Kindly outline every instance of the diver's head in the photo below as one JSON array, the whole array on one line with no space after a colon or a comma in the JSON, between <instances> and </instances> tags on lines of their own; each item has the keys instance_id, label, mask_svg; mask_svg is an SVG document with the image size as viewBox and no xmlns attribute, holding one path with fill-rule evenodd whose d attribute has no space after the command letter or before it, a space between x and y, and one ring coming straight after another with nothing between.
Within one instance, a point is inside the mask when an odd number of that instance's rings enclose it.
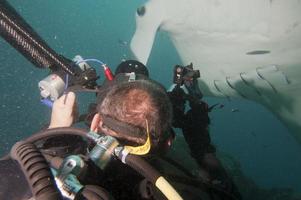
<instances>
[{"instance_id":1,"label":"diver's head","mask_svg":"<svg viewBox=\"0 0 301 200\"><path fill-rule=\"evenodd\" d=\"M147 138L147 125L149 130L151 142L153 150L160 147L160 145L164 144L171 135L170 129L171 125L172 113L171 104L164 88L159 84L153 81L143 79L145 80L138 80L131 82L125 82L121 84L117 84L111 88L99 106L98 104L98 118L99 116L98 130L112 136L117 138L122 143L126 145L141 146L139 145L144 144Z\"/></svg>"},{"instance_id":2,"label":"diver's head","mask_svg":"<svg viewBox=\"0 0 301 200\"><path fill-rule=\"evenodd\" d=\"M121 62L117 67L114 74L124 73L128 73L135 72L137 74L141 74L147 77L149 77L149 73L148 70L145 65L138 61L134 60L128 60Z\"/></svg>"}]
</instances>

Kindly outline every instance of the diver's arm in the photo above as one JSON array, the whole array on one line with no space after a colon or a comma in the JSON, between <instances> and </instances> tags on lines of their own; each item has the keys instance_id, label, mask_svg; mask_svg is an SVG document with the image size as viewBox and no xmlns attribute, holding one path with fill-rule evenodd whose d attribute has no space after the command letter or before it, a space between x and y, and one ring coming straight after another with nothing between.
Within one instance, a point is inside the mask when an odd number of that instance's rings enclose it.
<instances>
[{"instance_id":1,"label":"diver's arm","mask_svg":"<svg viewBox=\"0 0 301 200\"><path fill-rule=\"evenodd\" d=\"M49 128L66 127L67 127L71 126L74 121L75 120L78 113L77 113L76 94L72 92L68 92L68 93L63 95L58 99L54 102L52 110L51 118L51 122L50 123Z\"/></svg>"},{"instance_id":2,"label":"diver's arm","mask_svg":"<svg viewBox=\"0 0 301 200\"><path fill-rule=\"evenodd\" d=\"M167 93L172 104L173 112L173 116L172 123L173 127L177 128L181 128L184 126L183 121L184 123L185 101L186 103L185 95L186 97L185 93L182 88L176 86L172 91L168 91Z\"/></svg>"}]
</instances>

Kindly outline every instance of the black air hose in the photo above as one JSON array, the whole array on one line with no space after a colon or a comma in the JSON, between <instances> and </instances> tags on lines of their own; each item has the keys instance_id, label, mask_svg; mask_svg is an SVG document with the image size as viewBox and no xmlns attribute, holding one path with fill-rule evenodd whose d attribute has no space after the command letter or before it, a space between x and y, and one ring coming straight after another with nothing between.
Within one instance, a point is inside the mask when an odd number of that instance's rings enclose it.
<instances>
[{"instance_id":1,"label":"black air hose","mask_svg":"<svg viewBox=\"0 0 301 200\"><path fill-rule=\"evenodd\" d=\"M24 141L31 143L34 143L40 140L42 140L51 137L65 135L73 135L80 136L84 138L89 139L92 141L94 141L93 140L87 137L87 130L78 128L68 127L63 127L59 128L54 128L43 130L25 139Z\"/></svg>"},{"instance_id":2,"label":"black air hose","mask_svg":"<svg viewBox=\"0 0 301 200\"><path fill-rule=\"evenodd\" d=\"M148 163L143 159L141 157L129 154L129 155L126 156L125 163L134 169L148 180L153 184L155 185L157 179L162 175L156 170ZM121 156L120 159L122 159Z\"/></svg>"},{"instance_id":3,"label":"black air hose","mask_svg":"<svg viewBox=\"0 0 301 200\"><path fill-rule=\"evenodd\" d=\"M17 161L26 177L28 183L29 183L33 196L38 200L56 200L61 199L60 193L55 183L55 181L48 165L45 159L41 153L34 144L23 142L17 142L13 147L11 151L11 157Z\"/></svg>"},{"instance_id":4,"label":"black air hose","mask_svg":"<svg viewBox=\"0 0 301 200\"><path fill-rule=\"evenodd\" d=\"M114 200L114 199L107 191L100 187L95 185L86 185L82 191L81 194L83 197L89 200Z\"/></svg>"},{"instance_id":5,"label":"black air hose","mask_svg":"<svg viewBox=\"0 0 301 200\"><path fill-rule=\"evenodd\" d=\"M0 35L11 45L22 54L26 58L36 66L40 68L61 69L68 73L72 75L76 74L74 70L70 65L70 61L63 57L59 55L52 49L46 43L30 26L14 9L11 5L10 5L4 0L0 0Z\"/></svg>"},{"instance_id":6,"label":"black air hose","mask_svg":"<svg viewBox=\"0 0 301 200\"><path fill-rule=\"evenodd\" d=\"M182 200L182 198L177 192L165 179L161 174L143 159L140 157L135 155L129 154L125 156L125 163L134 169L148 180L155 186L165 195L167 199ZM122 150L117 157L122 161L124 160L123 156Z\"/></svg>"}]
</instances>

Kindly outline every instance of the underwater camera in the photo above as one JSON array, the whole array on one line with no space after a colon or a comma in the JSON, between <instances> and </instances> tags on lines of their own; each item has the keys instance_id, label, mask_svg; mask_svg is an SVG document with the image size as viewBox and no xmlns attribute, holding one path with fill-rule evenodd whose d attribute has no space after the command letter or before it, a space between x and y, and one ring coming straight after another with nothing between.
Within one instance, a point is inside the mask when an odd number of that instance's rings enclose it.
<instances>
[{"instance_id":1,"label":"underwater camera","mask_svg":"<svg viewBox=\"0 0 301 200\"><path fill-rule=\"evenodd\" d=\"M193 65L191 62L189 65L185 66L176 65L174 68L173 84L174 83L178 85L183 85L184 83L184 81L192 81L198 79L196 78L200 78L200 74L199 70L195 70L193 69Z\"/></svg>"},{"instance_id":2,"label":"underwater camera","mask_svg":"<svg viewBox=\"0 0 301 200\"><path fill-rule=\"evenodd\" d=\"M194 98L201 99L203 96L198 84L198 78L200 78L200 74L199 70L195 70L193 69L193 65L191 62L188 66L175 65L174 69L173 78L173 84L169 89L170 92L176 90L180 88L187 94Z\"/></svg>"},{"instance_id":3,"label":"underwater camera","mask_svg":"<svg viewBox=\"0 0 301 200\"><path fill-rule=\"evenodd\" d=\"M58 70L54 71L49 75L38 83L39 87L42 98L48 98L52 100L53 101L60 97L67 88L76 86L87 89L92 89L94 88L98 85L95 81L99 78L96 73L96 71L94 68L87 64L86 60L85 60L79 55L78 55L74 57L73 61L70 62L77 71L78 76L74 77L75 76L70 76L62 70Z\"/></svg>"}]
</instances>

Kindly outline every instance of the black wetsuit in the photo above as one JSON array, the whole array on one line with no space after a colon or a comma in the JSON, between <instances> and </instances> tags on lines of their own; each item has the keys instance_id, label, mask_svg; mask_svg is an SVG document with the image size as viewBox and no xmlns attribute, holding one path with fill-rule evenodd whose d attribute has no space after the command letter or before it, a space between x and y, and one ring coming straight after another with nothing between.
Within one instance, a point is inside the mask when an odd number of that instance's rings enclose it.
<instances>
[{"instance_id":1,"label":"black wetsuit","mask_svg":"<svg viewBox=\"0 0 301 200\"><path fill-rule=\"evenodd\" d=\"M193 157L198 164L200 168L201 177L203 178L205 182L212 183L218 183L221 188L234 195L237 199L241 199L241 196L238 191L236 187L231 179L227 174L224 168L216 156L216 148L212 145L211 140L209 133L209 127L210 121L209 114L210 110L207 103L196 98L190 95L185 94L183 90L179 87L168 93L173 106L173 127L182 129L183 135L188 146L190 151L191 156ZM190 108L185 114L186 102L188 100Z\"/></svg>"},{"instance_id":2,"label":"black wetsuit","mask_svg":"<svg viewBox=\"0 0 301 200\"><path fill-rule=\"evenodd\" d=\"M0 199L3 200L23 200L28 199L32 196L30 191L29 186L25 178L25 176L21 170L17 162L13 160L10 159L0 160Z\"/></svg>"},{"instance_id":3,"label":"black wetsuit","mask_svg":"<svg viewBox=\"0 0 301 200\"><path fill-rule=\"evenodd\" d=\"M113 158L108 164L104 170L101 170L90 161L88 170L84 177L79 181L84 185L96 185L101 187L109 193L116 200L140 200L144 199L159 200L164 200L166 199L161 192L153 186L150 186L150 182L148 181L137 172L117 159ZM28 200L32 196L28 185L24 175L16 161L10 159L0 160L0 200ZM43 153L49 156L60 156L64 157L72 154L85 153L87 146L83 140L78 137L70 136L53 138L45 142L38 142L37 145ZM184 199L200 199L211 200L208 188L204 187L200 188L194 183L191 186L182 181L186 180L192 180L182 175L183 176L177 176L167 177L167 180L172 180L176 178L175 182L183 182L180 186L172 184ZM153 155L145 158L149 163L164 175L164 171L160 168L162 163L158 161L159 157ZM200 191L200 193L190 192L194 186L196 188ZM170 167L168 167L168 172L170 172Z\"/></svg>"},{"instance_id":4,"label":"black wetsuit","mask_svg":"<svg viewBox=\"0 0 301 200\"><path fill-rule=\"evenodd\" d=\"M184 124L181 128L185 139L190 149L191 155L198 163L199 165L203 165L202 164L205 154L210 153L215 153L216 151L215 147L212 145L211 140L209 133L208 126L210 122L210 120L208 114L208 105L204 102L201 101L199 104L196 104L192 106L190 110L187 111L185 115L183 120Z\"/></svg>"},{"instance_id":5,"label":"black wetsuit","mask_svg":"<svg viewBox=\"0 0 301 200\"><path fill-rule=\"evenodd\" d=\"M202 101L196 100L190 97L186 94L184 92L180 87L168 93L169 96L172 103L173 109L173 121L172 125L176 128L181 128L185 139L189 147L191 155L198 163L200 166L206 153L215 153L215 147L211 143L210 135L209 134L208 127L210 123L210 119L208 115L209 110L207 103ZM185 114L186 100L191 99L190 104L190 108Z\"/></svg>"}]
</instances>

